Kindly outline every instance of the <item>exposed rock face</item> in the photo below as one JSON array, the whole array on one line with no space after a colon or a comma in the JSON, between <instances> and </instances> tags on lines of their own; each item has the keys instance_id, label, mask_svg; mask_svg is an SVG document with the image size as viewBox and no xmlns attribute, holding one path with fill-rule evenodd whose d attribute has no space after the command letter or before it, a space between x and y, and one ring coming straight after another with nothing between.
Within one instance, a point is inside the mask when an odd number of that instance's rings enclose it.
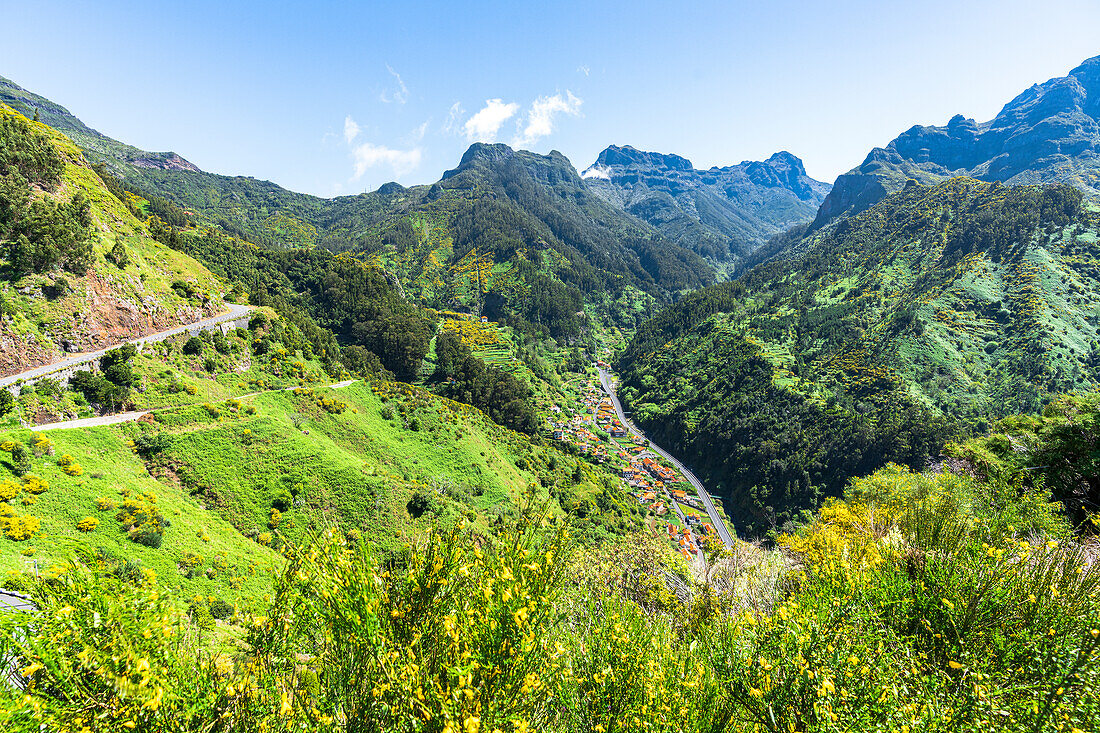
<instances>
[{"instance_id":1,"label":"exposed rock face","mask_svg":"<svg viewBox=\"0 0 1100 733\"><path fill-rule=\"evenodd\" d=\"M913 126L883 148L874 148L860 166L839 177L822 205L814 224L816 228L841 215L859 213L887 195L901 189L910 177L922 183L932 183L951 176L965 175L988 181L999 181L1011 184L1065 182L1094 194L1100 194L1100 56L1087 60L1065 76L1032 86L1007 104L993 120L981 124L957 114L944 126Z\"/></svg>"},{"instance_id":2,"label":"exposed rock face","mask_svg":"<svg viewBox=\"0 0 1100 733\"><path fill-rule=\"evenodd\" d=\"M192 163L175 153L154 153L128 161L137 167L144 168L168 170L176 170L196 172L200 172L200 169Z\"/></svg>"},{"instance_id":3,"label":"exposed rock face","mask_svg":"<svg viewBox=\"0 0 1100 733\"><path fill-rule=\"evenodd\" d=\"M48 99L23 88L12 81L0 76L0 101L9 105L29 118L38 113L40 121L66 134L83 149L87 157L93 162L107 162L117 174L125 173L118 166L132 166L133 168L196 172L201 172L199 168L174 152L149 152L117 141L87 126L64 107Z\"/></svg>"},{"instance_id":4,"label":"exposed rock face","mask_svg":"<svg viewBox=\"0 0 1100 733\"><path fill-rule=\"evenodd\" d=\"M610 146L601 153L596 162L582 173L591 190L603 198L653 225L667 238L689 247L713 262L730 266L755 249L769 237L813 216L829 189L828 185L808 177L801 160L786 151L774 154L765 161L745 161L738 165L696 170L689 160L678 155L641 151L629 146Z\"/></svg>"}]
</instances>

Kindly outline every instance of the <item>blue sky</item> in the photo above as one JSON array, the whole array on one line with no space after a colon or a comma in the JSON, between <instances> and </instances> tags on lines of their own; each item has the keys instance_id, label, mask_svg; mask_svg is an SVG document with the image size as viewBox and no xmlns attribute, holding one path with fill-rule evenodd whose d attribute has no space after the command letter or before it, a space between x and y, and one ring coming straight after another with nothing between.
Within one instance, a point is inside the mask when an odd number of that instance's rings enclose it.
<instances>
[{"instance_id":1,"label":"blue sky","mask_svg":"<svg viewBox=\"0 0 1100 733\"><path fill-rule=\"evenodd\" d=\"M1 0L0 74L64 105L95 129L148 150L174 150L208 171L268 179L294 190L328 196L372 190L390 179L409 184L435 181L475 139L501 141L541 152L557 149L583 170L609 143L682 154L700 168L762 158L783 148L803 158L811 176L830 181L914 123L943 124L956 112L985 121L1025 87L1064 73L1100 50L1100 4L1094 0L867 2L598 2L204 2L20 2Z\"/></svg>"}]
</instances>

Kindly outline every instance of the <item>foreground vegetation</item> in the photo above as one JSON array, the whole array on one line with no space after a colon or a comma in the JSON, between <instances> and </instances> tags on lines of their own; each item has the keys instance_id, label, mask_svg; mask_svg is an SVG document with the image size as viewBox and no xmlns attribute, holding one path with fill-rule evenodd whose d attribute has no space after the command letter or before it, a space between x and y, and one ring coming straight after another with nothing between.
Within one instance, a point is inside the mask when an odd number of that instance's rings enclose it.
<instances>
[{"instance_id":1,"label":"foreground vegetation","mask_svg":"<svg viewBox=\"0 0 1100 733\"><path fill-rule=\"evenodd\" d=\"M42 611L0 619L0 657L13 659L18 690L5 689L0 722L6 730L133 730L576 731L1093 730L1100 719L1100 578L1095 541L1077 533L1032 471L992 458L987 445L975 443L955 448L958 462L985 455L985 469L919 474L894 464L852 484L770 550L740 543L732 552L711 548L706 563L693 569L642 535L581 550L529 494L525 511L493 528L468 526L461 518L410 544L410 553L381 556L369 536L328 527L285 547L273 594L263 609L240 610L212 630L201 610L148 575L125 582L80 555L30 591ZM1087 429L1095 417L1095 403L1071 400L1077 427ZM1086 481L1095 475L1089 457L1062 456Z\"/></svg>"}]
</instances>

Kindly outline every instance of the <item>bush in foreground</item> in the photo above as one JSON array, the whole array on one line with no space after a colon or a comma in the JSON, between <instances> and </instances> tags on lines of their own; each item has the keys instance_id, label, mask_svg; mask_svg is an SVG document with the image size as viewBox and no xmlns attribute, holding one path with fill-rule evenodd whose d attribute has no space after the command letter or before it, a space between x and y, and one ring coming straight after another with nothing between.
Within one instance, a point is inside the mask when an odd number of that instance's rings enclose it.
<instances>
[{"instance_id":1,"label":"bush in foreground","mask_svg":"<svg viewBox=\"0 0 1100 733\"><path fill-rule=\"evenodd\" d=\"M1012 482L991 482L947 474L922 475L892 466L859 481L773 551L741 545L689 580L676 560L604 548L571 548L564 531L527 514L490 537L456 529L431 536L405 554L382 562L356 535L326 534L303 548L286 547L286 563L264 615L237 614L244 641L231 652L211 651L206 641L217 599L196 604L157 588L146 570L125 582L77 563L35 591L41 615L0 617L0 658L15 659L26 691L0 691L0 729L12 730L284 731L491 733L601 731L1054 731L1093 730L1100 719L1100 585L1093 540L1072 537L1058 510L1041 492ZM178 611L192 603L193 623Z\"/></svg>"}]
</instances>

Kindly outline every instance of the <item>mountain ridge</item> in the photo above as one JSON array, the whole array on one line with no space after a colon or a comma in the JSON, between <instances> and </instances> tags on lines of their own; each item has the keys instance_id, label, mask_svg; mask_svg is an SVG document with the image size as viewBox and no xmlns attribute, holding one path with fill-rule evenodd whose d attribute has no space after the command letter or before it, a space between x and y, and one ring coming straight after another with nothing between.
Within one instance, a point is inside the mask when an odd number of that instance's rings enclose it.
<instances>
[{"instance_id":1,"label":"mountain ridge","mask_svg":"<svg viewBox=\"0 0 1100 733\"><path fill-rule=\"evenodd\" d=\"M956 113L944 126L914 125L883 147L873 148L861 164L837 178L829 195L824 200L810 230L817 229L840 216L858 213L890 194L902 189L908 179L926 184L961 175L1009 184L1070 183L1092 196L1100 196L1100 55L1083 61L1065 76L1034 84L1006 103L994 118L982 124Z\"/></svg>"},{"instance_id":2,"label":"mountain ridge","mask_svg":"<svg viewBox=\"0 0 1100 733\"><path fill-rule=\"evenodd\" d=\"M726 274L736 271L741 262L768 239L792 226L811 219L827 193L828 185L808 177L800 159L787 151L779 151L764 161L743 161L736 165L695 169L690 160L679 155L644 151L628 146L612 145L601 152L596 161L581 174L596 194L649 224L668 239L688 247Z\"/></svg>"}]
</instances>

